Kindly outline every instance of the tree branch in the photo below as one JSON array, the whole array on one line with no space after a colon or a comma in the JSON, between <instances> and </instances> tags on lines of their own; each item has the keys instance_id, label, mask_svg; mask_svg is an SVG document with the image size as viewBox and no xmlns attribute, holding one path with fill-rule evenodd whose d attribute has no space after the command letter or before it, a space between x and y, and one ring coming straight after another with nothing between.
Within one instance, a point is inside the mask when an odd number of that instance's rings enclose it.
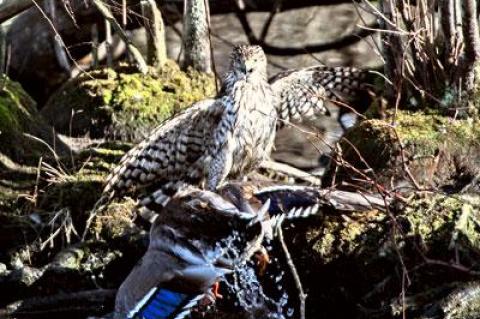
<instances>
[{"instance_id":1,"label":"tree branch","mask_svg":"<svg viewBox=\"0 0 480 319\"><path fill-rule=\"evenodd\" d=\"M105 18L112 26L122 39L127 45L127 50L131 53L133 58L136 62L138 68L141 73L146 74L148 70L147 65L141 54L136 47L132 44L130 40L127 36L125 32L115 18L109 9L104 5L102 1L98 0L92 0L95 6Z\"/></svg>"},{"instance_id":2,"label":"tree branch","mask_svg":"<svg viewBox=\"0 0 480 319\"><path fill-rule=\"evenodd\" d=\"M300 319L305 319L305 303L307 296L304 291L298 272L296 268L284 239L282 225L280 224L277 230L278 237L285 255L286 260L289 267L295 283L297 289L299 293L300 305Z\"/></svg>"}]
</instances>

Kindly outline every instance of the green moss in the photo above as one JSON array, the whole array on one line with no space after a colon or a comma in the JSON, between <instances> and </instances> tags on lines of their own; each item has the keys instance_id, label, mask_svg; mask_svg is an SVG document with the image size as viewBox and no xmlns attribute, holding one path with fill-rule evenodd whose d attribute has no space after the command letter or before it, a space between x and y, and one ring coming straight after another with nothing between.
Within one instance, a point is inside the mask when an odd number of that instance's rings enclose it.
<instances>
[{"instance_id":1,"label":"green moss","mask_svg":"<svg viewBox=\"0 0 480 319\"><path fill-rule=\"evenodd\" d=\"M306 232L306 238L308 243L313 244L311 247L322 263L328 263L347 255L361 253L365 253L365 250L378 249L375 244L383 235L383 228L378 224L386 218L386 214L373 210L369 212L352 213L349 218L345 218L337 216L327 216L322 223L323 226L321 230L314 228Z\"/></svg>"},{"instance_id":2,"label":"green moss","mask_svg":"<svg viewBox=\"0 0 480 319\"><path fill-rule=\"evenodd\" d=\"M402 141L407 144L414 144L422 146L419 150L423 149L425 153L430 153L439 148L439 146L448 143L461 147L469 146L475 144L480 146L480 120L472 118L454 120L450 118L436 114L427 114L416 112L417 113L402 111L397 113L396 122L397 120L397 131Z\"/></svg>"},{"instance_id":3,"label":"green moss","mask_svg":"<svg viewBox=\"0 0 480 319\"><path fill-rule=\"evenodd\" d=\"M430 244L437 238L440 236L445 236L446 234L441 232L445 231L452 234L455 227L455 219L459 217L461 212L462 202L455 198L442 195L433 195L435 196L415 200L406 208L404 216L409 221L409 231L408 235L420 236L423 242Z\"/></svg>"},{"instance_id":4,"label":"green moss","mask_svg":"<svg viewBox=\"0 0 480 319\"><path fill-rule=\"evenodd\" d=\"M58 180L45 189L45 193L41 197L40 206L44 209L50 211L55 211L64 208L69 208L73 215L76 216L82 215L93 207L94 203L98 200L103 183L103 179L101 175L95 174L77 173L77 174L62 176L63 180Z\"/></svg>"},{"instance_id":5,"label":"green moss","mask_svg":"<svg viewBox=\"0 0 480 319\"><path fill-rule=\"evenodd\" d=\"M73 215L78 217L84 220L87 212L91 209L100 196L106 178L110 171L118 162L125 152L120 149L115 149L116 144L111 144L112 148L106 148L102 146L95 148L84 150L73 158L74 167L65 168L59 169L57 165L50 173L51 178L49 184L43 187L44 191L41 195L39 208L49 211L54 211L63 208L69 208ZM64 158L63 163L70 163L72 158Z\"/></svg>"},{"instance_id":6,"label":"green moss","mask_svg":"<svg viewBox=\"0 0 480 319\"><path fill-rule=\"evenodd\" d=\"M136 73L130 73L129 69L122 66L115 70L103 69L84 74L66 85L51 98L42 112L61 133L76 135L89 134L96 137L103 136L112 137L129 141L141 139L143 135L166 119L195 102L215 94L215 85L212 77L195 71L182 72L174 61L168 61L160 71L151 69L147 75ZM72 120L72 111L75 115Z\"/></svg>"},{"instance_id":7,"label":"green moss","mask_svg":"<svg viewBox=\"0 0 480 319\"><path fill-rule=\"evenodd\" d=\"M331 183L335 174L335 183L354 184L369 189L373 187L368 177L388 189L401 187L400 191L407 191L413 187L443 187L453 190L462 188L471 176L475 176L480 162L480 119L476 118L455 119L434 113L429 114L418 112L398 111L393 126L390 121L382 120L366 120L361 122L346 133L340 144L342 158L357 169L357 171L346 166L338 167L334 164L324 177L325 185Z\"/></svg>"},{"instance_id":8,"label":"green moss","mask_svg":"<svg viewBox=\"0 0 480 319\"><path fill-rule=\"evenodd\" d=\"M349 316L353 313L357 314L359 304L369 309L375 309L376 315L371 318L395 318L405 310L408 318L419 318L425 307L436 303L447 295L458 282L467 282L477 277L480 266L478 255L480 248L480 198L479 194L455 196L427 193L412 198L405 204L393 205L388 212L375 211L363 212L351 212L341 215L337 212L326 213L323 219L309 221L302 224L296 223L295 228L285 234L290 236L289 247L309 297L309 308L312 313L320 313L326 309L333 309L334 314L340 309ZM408 290L404 290L405 284L405 275L408 275ZM407 292L404 299L398 298L403 291ZM322 283L323 290L318 288L318 282Z\"/></svg>"},{"instance_id":9,"label":"green moss","mask_svg":"<svg viewBox=\"0 0 480 319\"><path fill-rule=\"evenodd\" d=\"M324 220L319 223L310 222L308 230L299 236L304 236L308 244L303 249L305 254L309 255L313 252L316 257L323 263L329 263L348 256L360 257L366 263L372 262L379 257L396 258L397 250L413 242L420 243L425 252L430 250L442 257L447 251L452 251L454 245L462 251L472 253L480 250L480 195L466 195L454 197L438 194L412 199L406 207L397 213L393 222L393 216L387 213L374 210L367 212L350 213L346 216L326 215ZM296 228L295 233L303 233ZM315 224L322 226L311 227Z\"/></svg>"},{"instance_id":10,"label":"green moss","mask_svg":"<svg viewBox=\"0 0 480 319\"><path fill-rule=\"evenodd\" d=\"M34 165L38 163L38 159L41 155L45 158L52 156L52 154L44 144L55 145L55 151L59 154L65 154L68 148L65 144L58 140L54 141L56 138L51 127L45 122L36 109L36 104L21 87L21 85L11 80L4 76L0 76L0 153L7 157L14 162L22 164L27 163ZM25 133L36 138L28 137Z\"/></svg>"},{"instance_id":11,"label":"green moss","mask_svg":"<svg viewBox=\"0 0 480 319\"><path fill-rule=\"evenodd\" d=\"M19 83L12 81L4 75L0 79L0 130L4 131L21 130L21 131L25 130L25 126L29 124L29 122L36 112L35 103L23 89Z\"/></svg>"},{"instance_id":12,"label":"green moss","mask_svg":"<svg viewBox=\"0 0 480 319\"><path fill-rule=\"evenodd\" d=\"M471 118L454 120L451 118L436 114L427 114L419 112L398 111L395 120L395 126L392 126L389 122L381 120L369 120L361 122L359 126L348 132L345 138L354 145L359 147L361 154L368 157L370 153L379 158L378 162L388 162L399 150L395 145L399 143L396 135L405 146L415 145L415 150L417 155L431 155L442 146L449 143L459 148L475 145L480 146L480 120ZM343 144L348 147L348 142Z\"/></svg>"}]
</instances>

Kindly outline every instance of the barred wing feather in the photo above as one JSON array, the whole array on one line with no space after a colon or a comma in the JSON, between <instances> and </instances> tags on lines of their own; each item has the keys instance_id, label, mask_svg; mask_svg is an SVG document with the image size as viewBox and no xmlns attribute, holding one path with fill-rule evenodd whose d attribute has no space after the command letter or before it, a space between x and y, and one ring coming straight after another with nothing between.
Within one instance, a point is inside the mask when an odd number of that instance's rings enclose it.
<instances>
[{"instance_id":1,"label":"barred wing feather","mask_svg":"<svg viewBox=\"0 0 480 319\"><path fill-rule=\"evenodd\" d=\"M160 182L164 179L171 181L186 179L195 180L200 180L203 167L202 158L205 154L207 149L212 141L212 134L219 122L224 109L221 99L217 100L210 99L197 102L183 113L169 120L155 129L149 137L131 150L123 157L120 163L108 177L104 192L110 199L123 194L133 187L143 187Z\"/></svg>"}]
</instances>

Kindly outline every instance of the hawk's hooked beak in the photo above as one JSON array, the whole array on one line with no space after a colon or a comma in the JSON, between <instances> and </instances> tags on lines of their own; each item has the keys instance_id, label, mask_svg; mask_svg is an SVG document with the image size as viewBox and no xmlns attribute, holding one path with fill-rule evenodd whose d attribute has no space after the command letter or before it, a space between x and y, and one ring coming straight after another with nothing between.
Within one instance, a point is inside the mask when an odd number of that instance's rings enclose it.
<instances>
[{"instance_id":1,"label":"hawk's hooked beak","mask_svg":"<svg viewBox=\"0 0 480 319\"><path fill-rule=\"evenodd\" d=\"M251 72L252 74L253 68L254 70L254 65L253 61L246 60L245 62L244 60L240 67L240 71L246 76L248 76Z\"/></svg>"}]
</instances>

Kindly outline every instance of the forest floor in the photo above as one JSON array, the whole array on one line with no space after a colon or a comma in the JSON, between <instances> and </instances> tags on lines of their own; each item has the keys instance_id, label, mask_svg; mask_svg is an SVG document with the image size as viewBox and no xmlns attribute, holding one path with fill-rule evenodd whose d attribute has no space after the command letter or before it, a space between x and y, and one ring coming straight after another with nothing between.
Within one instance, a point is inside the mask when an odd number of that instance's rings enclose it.
<instances>
[{"instance_id":1,"label":"forest floor","mask_svg":"<svg viewBox=\"0 0 480 319\"><path fill-rule=\"evenodd\" d=\"M40 113L36 110L34 101L15 83L5 78L0 98L0 304L0 314L15 318L80 318L111 313L116 290L148 245L148 226L134 216L134 200L127 198L113 203L94 221L91 240L80 241L89 212L99 197L106 176L127 150L157 123L198 99L212 94L216 88L212 80L201 74L183 74L174 64L165 72L144 78L130 74L128 69L97 71L95 80L82 78L65 85ZM365 120L348 132L339 145L341 151L323 178L324 186L375 194L392 202L387 209L345 213L328 210L294 225L286 225L285 236L307 294L307 318L480 318L480 169L480 121L473 119L452 119L433 112L414 112L400 111L395 125L385 120L375 119ZM286 278L285 287L294 308L298 306L296 289L292 279ZM223 308L226 318L242 317ZM59 138L56 133L78 136ZM280 256L277 261L281 264L286 261Z\"/></svg>"}]
</instances>

